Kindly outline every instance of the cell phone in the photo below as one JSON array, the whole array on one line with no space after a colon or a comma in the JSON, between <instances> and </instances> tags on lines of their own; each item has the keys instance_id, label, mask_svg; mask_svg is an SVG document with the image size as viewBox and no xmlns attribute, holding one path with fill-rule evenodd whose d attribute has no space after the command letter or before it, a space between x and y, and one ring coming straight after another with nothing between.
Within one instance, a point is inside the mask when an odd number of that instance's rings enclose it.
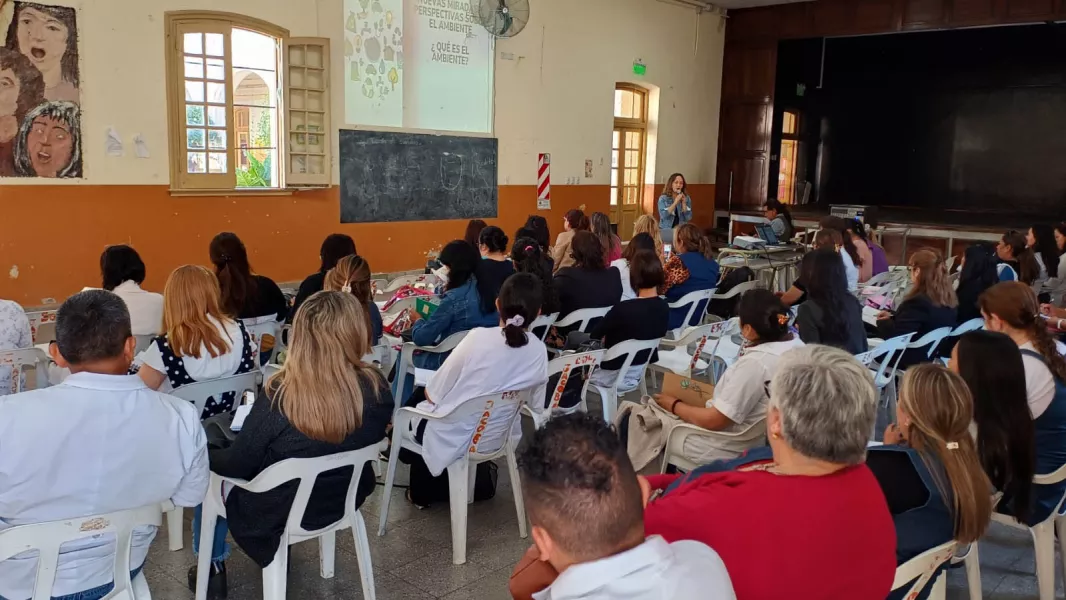
<instances>
[{"instance_id":1,"label":"cell phone","mask_svg":"<svg viewBox=\"0 0 1066 600\"><path fill-rule=\"evenodd\" d=\"M243 392L241 404L244 405L250 405L254 403L256 399L256 395L254 391L248 390Z\"/></svg>"},{"instance_id":2,"label":"cell phone","mask_svg":"<svg viewBox=\"0 0 1066 600\"><path fill-rule=\"evenodd\" d=\"M672 245L670 244L664 244L663 248L664 250L664 258L669 259L672 253Z\"/></svg>"}]
</instances>

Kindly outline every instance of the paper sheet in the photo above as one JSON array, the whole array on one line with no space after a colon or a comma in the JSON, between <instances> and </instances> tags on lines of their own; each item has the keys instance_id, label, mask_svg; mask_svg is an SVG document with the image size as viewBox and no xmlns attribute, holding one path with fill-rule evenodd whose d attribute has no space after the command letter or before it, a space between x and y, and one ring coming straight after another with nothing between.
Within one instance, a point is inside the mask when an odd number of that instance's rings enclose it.
<instances>
[{"instance_id":1,"label":"paper sheet","mask_svg":"<svg viewBox=\"0 0 1066 600\"><path fill-rule=\"evenodd\" d=\"M233 420L231 424L231 431L239 431L241 430L246 419L251 411L253 404L243 404L238 406L235 412Z\"/></svg>"},{"instance_id":2,"label":"paper sheet","mask_svg":"<svg viewBox=\"0 0 1066 600\"><path fill-rule=\"evenodd\" d=\"M862 317L864 322L871 325L876 327L877 323L877 316L880 312L879 310L868 306L864 306L862 310Z\"/></svg>"},{"instance_id":3,"label":"paper sheet","mask_svg":"<svg viewBox=\"0 0 1066 600\"><path fill-rule=\"evenodd\" d=\"M145 140L142 134L137 134L134 138L135 149L137 158L146 159L150 157L150 153Z\"/></svg>"},{"instance_id":4,"label":"paper sheet","mask_svg":"<svg viewBox=\"0 0 1066 600\"><path fill-rule=\"evenodd\" d=\"M120 157L124 155L124 149L121 137L115 128L113 126L108 128L105 144L105 152L107 156Z\"/></svg>"}]
</instances>

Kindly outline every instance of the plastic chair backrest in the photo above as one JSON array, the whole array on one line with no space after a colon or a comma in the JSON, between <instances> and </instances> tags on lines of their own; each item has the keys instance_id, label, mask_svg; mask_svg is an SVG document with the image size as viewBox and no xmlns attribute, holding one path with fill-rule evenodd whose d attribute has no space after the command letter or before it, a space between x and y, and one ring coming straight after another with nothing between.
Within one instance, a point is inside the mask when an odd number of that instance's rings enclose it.
<instances>
[{"instance_id":1,"label":"plastic chair backrest","mask_svg":"<svg viewBox=\"0 0 1066 600\"><path fill-rule=\"evenodd\" d=\"M545 340L553 325L559 317L559 312L546 315L542 314L535 319L528 329L529 332L537 336L542 342ZM539 329L543 328L543 333L535 333Z\"/></svg>"},{"instance_id":2,"label":"plastic chair backrest","mask_svg":"<svg viewBox=\"0 0 1066 600\"><path fill-rule=\"evenodd\" d=\"M149 334L147 335L135 335L134 337L136 341L135 352L138 354L148 348L153 338L157 336Z\"/></svg>"},{"instance_id":3,"label":"plastic chair backrest","mask_svg":"<svg viewBox=\"0 0 1066 600\"><path fill-rule=\"evenodd\" d=\"M586 332L592 320L604 317L609 311L611 307L602 307L598 308L589 308L576 310L557 320L554 325L557 327L566 327L578 324L577 331Z\"/></svg>"},{"instance_id":4,"label":"plastic chair backrest","mask_svg":"<svg viewBox=\"0 0 1066 600\"><path fill-rule=\"evenodd\" d=\"M36 348L26 348L13 350L0 350L0 366L11 366L15 393L22 392L22 370L26 367L34 367L37 377L37 388L47 387L47 371L48 357L40 350ZM0 387L4 387L4 383L0 383Z\"/></svg>"},{"instance_id":5,"label":"plastic chair backrest","mask_svg":"<svg viewBox=\"0 0 1066 600\"><path fill-rule=\"evenodd\" d=\"M693 317L701 306L705 313L710 303L709 302L715 293L716 288L712 288L705 290L698 290L685 295L674 303L669 304L670 311L687 308L687 313L681 325L673 330L678 335L690 326Z\"/></svg>"},{"instance_id":6,"label":"plastic chair backrest","mask_svg":"<svg viewBox=\"0 0 1066 600\"><path fill-rule=\"evenodd\" d=\"M687 347L692 344L697 344L688 366L687 374L690 376L697 365L699 360L702 355L708 340L721 337L721 333L728 328L728 321L721 322L703 325L694 328L690 330L677 341L670 343L678 348L686 348L687 354Z\"/></svg>"},{"instance_id":7,"label":"plastic chair backrest","mask_svg":"<svg viewBox=\"0 0 1066 600\"><path fill-rule=\"evenodd\" d=\"M392 317L406 310L412 310L416 308L418 295L398 300L388 307L388 309L382 312L383 319L386 317ZM431 296L422 296L425 298L429 298Z\"/></svg>"},{"instance_id":8,"label":"plastic chair backrest","mask_svg":"<svg viewBox=\"0 0 1066 600\"><path fill-rule=\"evenodd\" d=\"M432 290L438 283L438 278L432 274L416 274L397 277L388 282L383 291L388 292L393 292L406 285L421 287Z\"/></svg>"},{"instance_id":9,"label":"plastic chair backrest","mask_svg":"<svg viewBox=\"0 0 1066 600\"><path fill-rule=\"evenodd\" d=\"M941 565L952 558L958 545L955 541L951 541L926 551L897 567L892 589L894 591L903 587L911 581L915 581L906 594L906 598L913 598L927 586L932 584L933 577L937 572Z\"/></svg>"},{"instance_id":10,"label":"plastic chair backrest","mask_svg":"<svg viewBox=\"0 0 1066 600\"><path fill-rule=\"evenodd\" d=\"M238 404L242 393L246 391L257 392L257 370L247 373L239 374L208 381L198 382L182 386L169 393L174 396L194 403L198 414L202 414L208 399L214 397L216 398L227 392L235 392L234 410Z\"/></svg>"},{"instance_id":11,"label":"plastic chair backrest","mask_svg":"<svg viewBox=\"0 0 1066 600\"><path fill-rule=\"evenodd\" d=\"M886 340L872 350L856 355L856 359L860 361L864 366L870 367L876 360L881 359L874 380L876 385L880 388L887 384L895 375L896 369L908 344L915 334L911 333Z\"/></svg>"},{"instance_id":12,"label":"plastic chair backrest","mask_svg":"<svg viewBox=\"0 0 1066 600\"><path fill-rule=\"evenodd\" d=\"M344 505L346 510L355 510L356 502L356 494L364 466L367 462L376 461L388 444L383 441L361 449L311 458L295 458L283 460L267 468L251 481L240 485L241 488L254 493L263 493L274 489L290 481L298 480L299 484L288 515L286 531L290 544L309 538L317 537L321 533L334 527L335 523L313 531L304 529L302 525L312 491L318 476L325 472L349 466L354 468Z\"/></svg>"},{"instance_id":13,"label":"plastic chair backrest","mask_svg":"<svg viewBox=\"0 0 1066 600\"><path fill-rule=\"evenodd\" d=\"M461 403L448 414L440 418L439 422L443 424L472 424L469 435L465 443L468 458L479 461L490 460L500 455L504 450L514 428L515 422L520 416L521 405L528 403L532 390L515 390L470 399ZM501 436L499 448L487 448L482 445L491 418L501 414L506 422L506 428L499 430L506 434ZM465 444L455 444L460 447Z\"/></svg>"},{"instance_id":14,"label":"plastic chair backrest","mask_svg":"<svg viewBox=\"0 0 1066 600\"><path fill-rule=\"evenodd\" d=\"M53 310L48 310L44 311L25 312L29 321L31 330L31 336L34 344L40 343L38 340L40 330L42 326L50 324L54 326L57 316L57 311Z\"/></svg>"},{"instance_id":15,"label":"plastic chair backrest","mask_svg":"<svg viewBox=\"0 0 1066 600\"><path fill-rule=\"evenodd\" d=\"M560 376L558 382L551 391L551 399L547 403L549 411L558 409L567 383L575 369L583 367L594 367L602 361L606 350L601 350L571 354L560 355L549 362L547 369L549 380L556 374ZM591 380L586 378L582 388L581 397L584 398ZM542 409L546 404L542 402L531 408Z\"/></svg>"},{"instance_id":16,"label":"plastic chair backrest","mask_svg":"<svg viewBox=\"0 0 1066 600\"><path fill-rule=\"evenodd\" d=\"M672 428L668 435L663 454L663 460L661 466L661 473L665 473L667 466L672 464L685 471L690 471L704 464L689 459L684 453L685 442L692 437L717 438L740 444L751 442L761 439L765 441L767 429L766 418L762 417L741 432L710 431L691 424L680 424Z\"/></svg>"},{"instance_id":17,"label":"plastic chair backrest","mask_svg":"<svg viewBox=\"0 0 1066 600\"><path fill-rule=\"evenodd\" d=\"M402 345L398 366L395 376L400 378L396 394L394 398L395 409L399 409L406 394L406 374L414 374L413 355L416 350L429 353L442 353L451 351L465 338L469 330L453 333L435 346L418 346L411 342L407 342Z\"/></svg>"},{"instance_id":18,"label":"plastic chair backrest","mask_svg":"<svg viewBox=\"0 0 1066 600\"><path fill-rule=\"evenodd\" d=\"M735 333L740 331L739 317L734 317L728 320L712 323L708 325L710 328L708 335L717 340L710 354L716 357L721 340L726 337L731 336Z\"/></svg>"},{"instance_id":19,"label":"plastic chair backrest","mask_svg":"<svg viewBox=\"0 0 1066 600\"><path fill-rule=\"evenodd\" d=\"M64 543L92 536L111 534L116 535L116 553L114 563L114 590L104 598L133 600L134 596L131 578L130 554L134 529L143 526L160 526L162 522L162 507L159 503L143 507L111 513L14 527L0 531L0 562L23 552L34 550L39 552L32 600L47 600L51 598L51 592L59 562L60 548Z\"/></svg>"},{"instance_id":20,"label":"plastic chair backrest","mask_svg":"<svg viewBox=\"0 0 1066 600\"><path fill-rule=\"evenodd\" d=\"M956 337L974 331L982 329L984 325L984 320L981 318L974 318L958 326L950 333L949 337Z\"/></svg>"},{"instance_id":21,"label":"plastic chair backrest","mask_svg":"<svg viewBox=\"0 0 1066 600\"><path fill-rule=\"evenodd\" d=\"M600 364L612 360L624 357L624 361L612 386L616 392L622 392L621 387L630 368L634 366L641 366L646 367L650 362L654 350L660 346L661 338L652 340L629 340L616 344L605 351ZM647 354L642 365L634 365L635 358L640 352L646 350Z\"/></svg>"},{"instance_id":22,"label":"plastic chair backrest","mask_svg":"<svg viewBox=\"0 0 1066 600\"><path fill-rule=\"evenodd\" d=\"M257 348L257 353L262 353L263 351L263 340L264 336L271 336L275 342L271 353L270 360L273 360L279 348L277 341L280 336L280 332L282 324L278 322L275 315L258 317L246 319L242 319L246 330ZM258 354L255 361L256 365L260 364Z\"/></svg>"},{"instance_id":23,"label":"plastic chair backrest","mask_svg":"<svg viewBox=\"0 0 1066 600\"><path fill-rule=\"evenodd\" d=\"M920 349L929 346L927 357L932 357L935 351L939 346L941 341L945 338L950 335L952 331L950 327L943 327L930 331L917 340L907 345L907 349Z\"/></svg>"},{"instance_id":24,"label":"plastic chair backrest","mask_svg":"<svg viewBox=\"0 0 1066 600\"><path fill-rule=\"evenodd\" d=\"M748 291L758 288L760 282L756 279L738 284L723 294L715 294L712 296L712 300L724 300L731 299Z\"/></svg>"}]
</instances>

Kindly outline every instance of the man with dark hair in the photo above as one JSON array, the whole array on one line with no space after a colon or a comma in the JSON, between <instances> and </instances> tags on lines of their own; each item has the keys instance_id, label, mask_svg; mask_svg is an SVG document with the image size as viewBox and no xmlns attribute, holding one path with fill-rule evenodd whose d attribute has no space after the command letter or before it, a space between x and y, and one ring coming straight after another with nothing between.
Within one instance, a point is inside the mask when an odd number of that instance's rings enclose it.
<instances>
[{"instance_id":1,"label":"man with dark hair","mask_svg":"<svg viewBox=\"0 0 1066 600\"><path fill-rule=\"evenodd\" d=\"M127 374L135 349L128 310L121 297L104 290L87 290L71 297L58 309L55 342L49 346L52 359L72 373L61 385L0 398L0 531L9 527L121 511L171 500L177 506L194 507L203 501L209 480L206 438L196 410L190 403L149 389L138 376ZM115 542L113 534L63 544L51 597L101 598L112 589ZM37 559L36 553L0 561L0 598L27 599L33 594ZM134 532L130 563L139 574L156 531L154 527L141 527Z\"/></svg>"},{"instance_id":2,"label":"man with dark hair","mask_svg":"<svg viewBox=\"0 0 1066 600\"><path fill-rule=\"evenodd\" d=\"M518 460L521 482L539 560L549 563L560 574L548 588L533 595L536 600L567 599L659 598L677 600L697 599L704 600L735 599L728 573L717 553L701 543L686 541L669 544L659 537L644 538L643 510L650 490L645 481L639 482L623 446L612 428L600 418L580 413L555 418L535 433Z\"/></svg>"}]
</instances>

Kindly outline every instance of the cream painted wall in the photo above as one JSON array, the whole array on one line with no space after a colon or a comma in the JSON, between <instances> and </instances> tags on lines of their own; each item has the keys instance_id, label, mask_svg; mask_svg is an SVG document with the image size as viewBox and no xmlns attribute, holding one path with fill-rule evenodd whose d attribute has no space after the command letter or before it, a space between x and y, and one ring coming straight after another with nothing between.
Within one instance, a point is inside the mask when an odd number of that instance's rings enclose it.
<instances>
[{"instance_id":1,"label":"cream painted wall","mask_svg":"<svg viewBox=\"0 0 1066 600\"><path fill-rule=\"evenodd\" d=\"M651 0L531 0L531 20L524 33L497 44L495 134L500 140L500 185L534 184L537 153L551 152L554 184L576 176L585 184L608 184L614 84L620 80L656 87L660 107L656 127L659 144L654 156L655 182L674 170L684 172L693 183L714 183L724 32L721 17ZM168 10L197 9L227 11L251 15L288 29L293 36L318 36L332 38L333 81L341 81L343 36L342 0L122 0L48 1L78 8L82 83L84 180L3 179L0 185L22 184L167 185L168 175L163 15ZM107 129L114 126L126 145L125 157L106 157L104 146ZM354 127L343 122L343 87L333 86L334 128ZM135 159L132 138L142 133L151 151L151 158ZM648 65L646 78L632 75L632 62L639 57ZM594 178L584 179L584 160L594 160ZM503 53L513 54L513 61L500 58Z\"/></svg>"}]
</instances>

